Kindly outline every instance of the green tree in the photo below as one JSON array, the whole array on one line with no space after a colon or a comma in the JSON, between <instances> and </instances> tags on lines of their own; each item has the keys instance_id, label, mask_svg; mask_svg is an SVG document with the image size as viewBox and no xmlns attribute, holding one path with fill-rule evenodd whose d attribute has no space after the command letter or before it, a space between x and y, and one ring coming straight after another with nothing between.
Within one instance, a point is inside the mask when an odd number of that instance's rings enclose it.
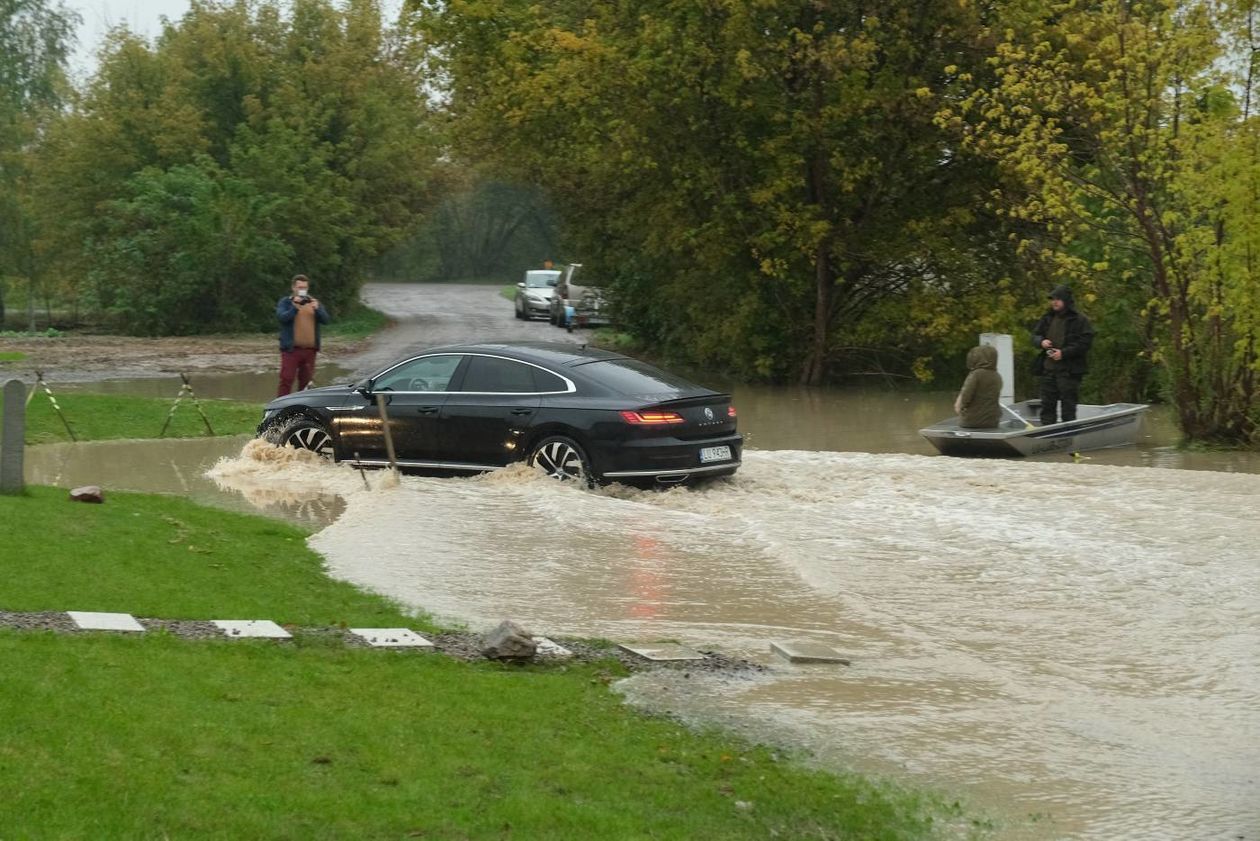
<instances>
[{"instance_id":1,"label":"green tree","mask_svg":"<svg viewBox=\"0 0 1260 841\"><path fill-rule=\"evenodd\" d=\"M634 4L505 0L454 0L413 4L446 88L457 153L486 162L514 181L545 185L564 223L566 253L579 254L592 274L613 285L636 332L700 360L752 375L820 383L860 337L863 320L918 292L961 301L1010 274L1007 246L981 208L991 171L988 163L952 154L934 115L957 84L957 65L967 65L985 14L970 3L818 3L811 0L653 0ZM902 324L881 343L894 345L910 326Z\"/></svg>"},{"instance_id":2,"label":"green tree","mask_svg":"<svg viewBox=\"0 0 1260 841\"><path fill-rule=\"evenodd\" d=\"M1071 0L1052 4L1020 26L996 35L991 62L998 83L979 86L940 120L960 130L968 149L998 161L1010 178L995 194L995 209L1028 226L1029 234L1018 243L1024 257L1101 299L1137 300L1133 310L1146 324L1144 353L1164 367L1182 430L1189 438L1237 443L1252 440L1256 430L1259 310L1254 256L1260 248L1255 221L1260 174L1254 108L1256 45L1253 39L1254 5L1162 0Z\"/></svg>"},{"instance_id":3,"label":"green tree","mask_svg":"<svg viewBox=\"0 0 1260 841\"><path fill-rule=\"evenodd\" d=\"M254 328L270 325L273 302L295 272L307 273L333 309L354 299L369 264L410 230L429 201L429 183L436 157L416 41L383 24L376 0L217 3L197 0L151 44L122 29L113 33L102 52L98 70L73 112L48 131L38 158L39 204L48 222L42 248L57 257L62 272L125 329L148 334Z\"/></svg>"},{"instance_id":4,"label":"green tree","mask_svg":"<svg viewBox=\"0 0 1260 841\"><path fill-rule=\"evenodd\" d=\"M78 18L61 4L38 0L0 0L0 327L5 322L5 275L15 276L27 282L28 307L34 307L38 268L32 243L34 223L28 207L28 152L39 132L41 123L59 106L66 91L65 64Z\"/></svg>"}]
</instances>

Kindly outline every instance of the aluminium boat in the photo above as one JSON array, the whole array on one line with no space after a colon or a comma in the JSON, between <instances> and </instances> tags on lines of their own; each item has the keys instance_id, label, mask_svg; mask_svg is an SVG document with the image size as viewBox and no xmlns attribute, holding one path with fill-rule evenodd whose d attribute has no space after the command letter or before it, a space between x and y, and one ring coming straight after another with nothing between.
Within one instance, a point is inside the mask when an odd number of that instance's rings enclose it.
<instances>
[{"instance_id":1,"label":"aluminium boat","mask_svg":"<svg viewBox=\"0 0 1260 841\"><path fill-rule=\"evenodd\" d=\"M919 430L921 434L944 455L972 457L1019 457L1058 453L1070 453L1133 445L1137 441L1143 417L1149 406L1145 404L1117 403L1102 405L1078 404L1078 419L1042 426L1039 421L1040 400L1032 399L1006 406L1002 423L996 428L963 429L956 416Z\"/></svg>"}]
</instances>

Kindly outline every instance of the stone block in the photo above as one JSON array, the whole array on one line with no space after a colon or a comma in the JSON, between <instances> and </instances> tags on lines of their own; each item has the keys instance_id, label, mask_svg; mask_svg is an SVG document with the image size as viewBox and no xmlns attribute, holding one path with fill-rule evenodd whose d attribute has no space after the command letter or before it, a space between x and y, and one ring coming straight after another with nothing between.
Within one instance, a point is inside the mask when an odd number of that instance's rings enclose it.
<instances>
[{"instance_id":1,"label":"stone block","mask_svg":"<svg viewBox=\"0 0 1260 841\"><path fill-rule=\"evenodd\" d=\"M851 661L832 648L823 644L810 642L788 642L770 642L770 650L793 663L821 663L845 665L850 665Z\"/></svg>"},{"instance_id":2,"label":"stone block","mask_svg":"<svg viewBox=\"0 0 1260 841\"><path fill-rule=\"evenodd\" d=\"M422 648L433 649L433 643L427 639L406 628L350 628L349 632L362 638L370 645L374 647L411 648Z\"/></svg>"},{"instance_id":3,"label":"stone block","mask_svg":"<svg viewBox=\"0 0 1260 841\"><path fill-rule=\"evenodd\" d=\"M145 628L129 613L91 612L70 611L66 613L80 629L129 632L144 632Z\"/></svg>"},{"instance_id":4,"label":"stone block","mask_svg":"<svg viewBox=\"0 0 1260 841\"><path fill-rule=\"evenodd\" d=\"M291 635L277 624L269 620L213 620L213 624L221 630L230 638L251 638L290 639Z\"/></svg>"},{"instance_id":5,"label":"stone block","mask_svg":"<svg viewBox=\"0 0 1260 841\"><path fill-rule=\"evenodd\" d=\"M618 645L621 649L654 662L693 661L706 659L704 655L699 652L676 643Z\"/></svg>"},{"instance_id":6,"label":"stone block","mask_svg":"<svg viewBox=\"0 0 1260 841\"><path fill-rule=\"evenodd\" d=\"M3 416L0 420L0 493L21 493L24 488L23 464L25 443L25 407L26 387L20 380L12 379L6 383L3 389Z\"/></svg>"}]
</instances>

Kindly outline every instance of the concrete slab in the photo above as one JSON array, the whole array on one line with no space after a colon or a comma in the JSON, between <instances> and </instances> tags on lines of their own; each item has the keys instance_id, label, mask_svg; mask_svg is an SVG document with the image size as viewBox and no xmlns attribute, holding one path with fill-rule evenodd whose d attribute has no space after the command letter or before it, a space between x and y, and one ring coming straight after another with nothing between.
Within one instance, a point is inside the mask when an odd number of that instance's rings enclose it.
<instances>
[{"instance_id":1,"label":"concrete slab","mask_svg":"<svg viewBox=\"0 0 1260 841\"><path fill-rule=\"evenodd\" d=\"M832 648L823 644L810 642L770 642L770 650L793 663L822 663L846 665L850 665L851 661Z\"/></svg>"},{"instance_id":2,"label":"concrete slab","mask_svg":"<svg viewBox=\"0 0 1260 841\"><path fill-rule=\"evenodd\" d=\"M697 651L675 643L662 643L660 644L618 645L621 649L655 662L690 661L706 659L704 655Z\"/></svg>"},{"instance_id":3,"label":"concrete slab","mask_svg":"<svg viewBox=\"0 0 1260 841\"><path fill-rule=\"evenodd\" d=\"M213 620L213 624L222 630L226 636L233 638L255 638L288 639L292 636L277 624L269 620Z\"/></svg>"},{"instance_id":4,"label":"concrete slab","mask_svg":"<svg viewBox=\"0 0 1260 841\"><path fill-rule=\"evenodd\" d=\"M434 646L432 642L420 635L406 628L350 628L349 632L362 638L374 647L401 648L423 648L432 649Z\"/></svg>"},{"instance_id":5,"label":"concrete slab","mask_svg":"<svg viewBox=\"0 0 1260 841\"><path fill-rule=\"evenodd\" d=\"M131 632L144 632L145 628L130 614L126 613L92 612L70 611L66 613L80 629Z\"/></svg>"},{"instance_id":6,"label":"concrete slab","mask_svg":"<svg viewBox=\"0 0 1260 841\"><path fill-rule=\"evenodd\" d=\"M552 657L557 658L568 658L573 656L573 653L568 649L545 637L535 637L534 639L537 646L536 651L536 656Z\"/></svg>"}]
</instances>

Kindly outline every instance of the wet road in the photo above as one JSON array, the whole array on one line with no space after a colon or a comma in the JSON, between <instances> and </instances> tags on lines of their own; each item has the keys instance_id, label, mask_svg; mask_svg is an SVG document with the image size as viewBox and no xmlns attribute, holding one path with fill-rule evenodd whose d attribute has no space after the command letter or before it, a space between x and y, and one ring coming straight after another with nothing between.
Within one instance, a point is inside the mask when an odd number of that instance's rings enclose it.
<instances>
[{"instance_id":1,"label":"wet road","mask_svg":"<svg viewBox=\"0 0 1260 841\"><path fill-rule=\"evenodd\" d=\"M369 373L404 355L437 345L489 341L552 341L574 343L585 341L585 333L570 334L542 320L522 321L513 318L513 303L498 295L502 286L473 284L389 284L373 283L365 286L361 296L366 304L388 315L395 324L377 336L366 351L340 360L340 364L358 374Z\"/></svg>"}]
</instances>

